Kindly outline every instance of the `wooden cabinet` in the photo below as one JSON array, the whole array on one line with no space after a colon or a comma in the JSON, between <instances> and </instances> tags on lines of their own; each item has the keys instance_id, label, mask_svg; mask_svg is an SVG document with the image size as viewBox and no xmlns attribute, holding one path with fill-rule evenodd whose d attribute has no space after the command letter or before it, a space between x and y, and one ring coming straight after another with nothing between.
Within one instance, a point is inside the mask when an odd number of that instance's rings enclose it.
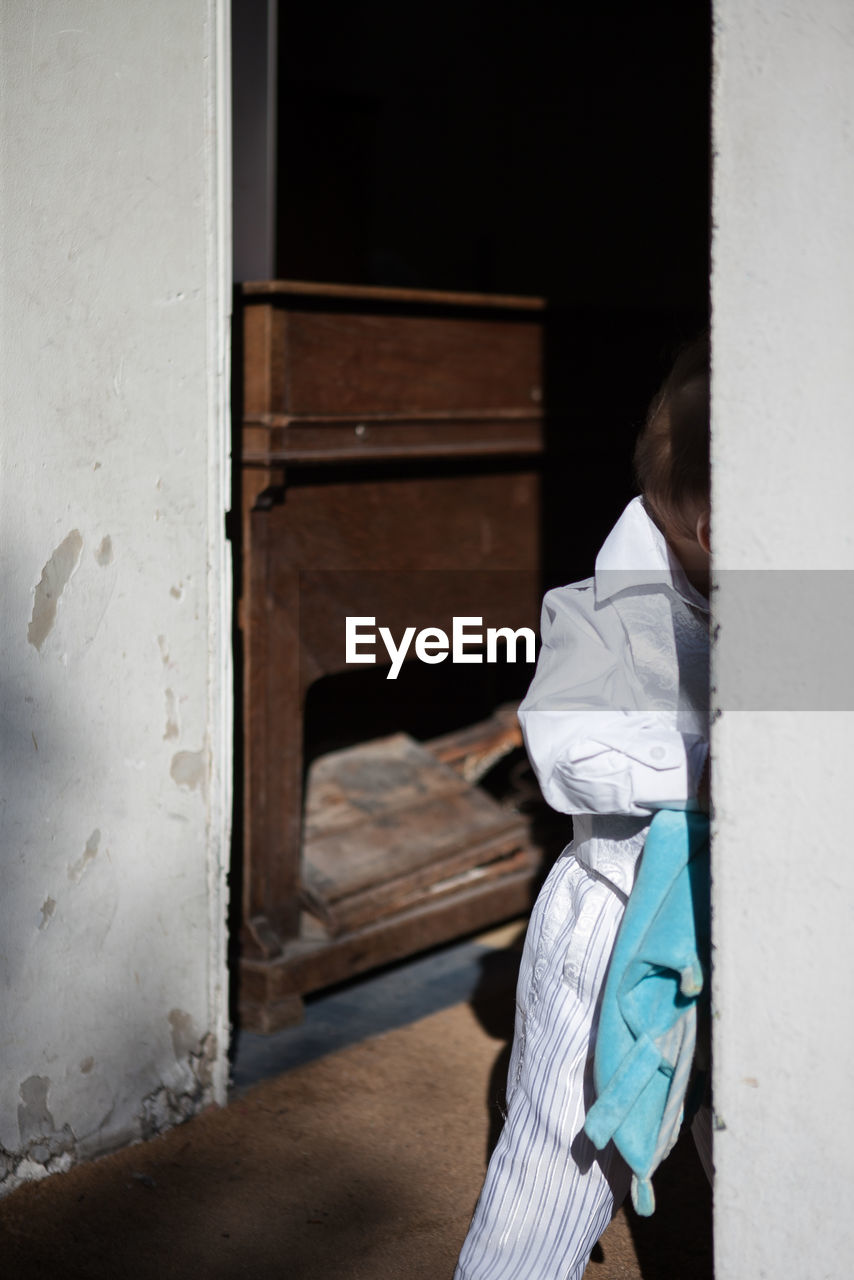
<instances>
[{"instance_id":1,"label":"wooden cabinet","mask_svg":"<svg viewBox=\"0 0 854 1280\"><path fill-rule=\"evenodd\" d=\"M242 398L239 450L241 547L239 571L244 769L240 995L243 1026L269 1031L294 1019L303 994L365 969L527 910L541 857L524 818L477 786L485 767L520 739L511 708L495 708L479 723L419 741L404 731L378 732L368 708L357 739L306 764L306 700L316 681L346 670L345 617L372 617L399 639L406 627L451 629L454 616L480 617L484 628L537 627L539 602L542 310L541 301L275 282L244 285L241 298Z\"/></svg>"}]
</instances>

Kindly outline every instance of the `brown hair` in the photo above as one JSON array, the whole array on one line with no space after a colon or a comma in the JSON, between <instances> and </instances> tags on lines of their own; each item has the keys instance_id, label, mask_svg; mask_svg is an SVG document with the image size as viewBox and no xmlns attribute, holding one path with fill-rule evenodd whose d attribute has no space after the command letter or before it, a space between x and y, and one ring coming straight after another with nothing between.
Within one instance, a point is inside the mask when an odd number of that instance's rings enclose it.
<instances>
[{"instance_id":1,"label":"brown hair","mask_svg":"<svg viewBox=\"0 0 854 1280\"><path fill-rule=\"evenodd\" d=\"M634 455L635 475L648 512L665 534L675 533L690 537L695 536L697 518L709 504L710 482L709 451L710 376L710 342L707 334L681 350L671 371L650 404L645 424L638 438Z\"/></svg>"}]
</instances>

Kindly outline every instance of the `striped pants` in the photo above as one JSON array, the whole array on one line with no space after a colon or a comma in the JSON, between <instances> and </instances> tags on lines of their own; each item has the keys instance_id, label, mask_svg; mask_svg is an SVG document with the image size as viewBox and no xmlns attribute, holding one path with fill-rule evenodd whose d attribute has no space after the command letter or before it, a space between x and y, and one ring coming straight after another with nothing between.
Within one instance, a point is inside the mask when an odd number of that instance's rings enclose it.
<instances>
[{"instance_id":1,"label":"striped pants","mask_svg":"<svg viewBox=\"0 0 854 1280\"><path fill-rule=\"evenodd\" d=\"M580 1280L591 1251L628 1189L631 1173L612 1143L598 1153L583 1133L584 1117L593 1099L593 1051L603 982L625 906L625 896L566 851L553 867L531 916L517 988L516 1028L508 1078L507 1115L455 1273L455 1280Z\"/></svg>"}]
</instances>

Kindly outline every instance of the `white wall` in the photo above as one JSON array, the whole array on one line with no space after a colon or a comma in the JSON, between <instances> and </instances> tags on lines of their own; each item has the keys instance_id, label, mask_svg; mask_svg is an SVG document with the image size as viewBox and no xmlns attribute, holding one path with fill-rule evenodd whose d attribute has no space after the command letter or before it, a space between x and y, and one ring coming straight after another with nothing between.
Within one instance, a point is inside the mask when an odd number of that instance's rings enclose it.
<instances>
[{"instance_id":1,"label":"white wall","mask_svg":"<svg viewBox=\"0 0 854 1280\"><path fill-rule=\"evenodd\" d=\"M716 42L713 285L713 527L719 632L713 661L721 715L713 729L715 820L714 848L716 1267L718 1279L848 1276L854 1245L854 1221L846 1193L854 1182L854 1111L851 1104L854 866L851 811L854 705L850 690L852 577L854 544L854 9L849 0L715 0ZM749 616L757 591L764 592L767 606ZM745 569L760 571L747 590Z\"/></svg>"},{"instance_id":2,"label":"white wall","mask_svg":"<svg viewBox=\"0 0 854 1280\"><path fill-rule=\"evenodd\" d=\"M3 568L0 656L3 805L0 811L0 1181L6 1186L152 1132L224 1095L226 1071L225 871L228 843L230 759L229 595L223 515L227 502L227 319L230 303L228 248L227 0L2 0L0 183L3 275L0 326L0 533Z\"/></svg>"}]
</instances>

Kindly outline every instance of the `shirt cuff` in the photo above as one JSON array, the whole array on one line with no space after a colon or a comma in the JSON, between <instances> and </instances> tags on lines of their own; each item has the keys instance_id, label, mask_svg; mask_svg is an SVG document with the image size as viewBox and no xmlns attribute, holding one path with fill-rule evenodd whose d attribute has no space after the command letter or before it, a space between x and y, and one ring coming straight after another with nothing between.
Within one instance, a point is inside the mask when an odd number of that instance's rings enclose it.
<instances>
[{"instance_id":1,"label":"shirt cuff","mask_svg":"<svg viewBox=\"0 0 854 1280\"><path fill-rule=\"evenodd\" d=\"M662 808L697 809L697 789L709 748L706 741L696 735L683 735L673 729L664 729L660 722L647 721L630 728L623 722L618 733L607 732L574 743L556 760L550 786L544 789L545 798L556 808L573 812L623 813L633 815L644 815Z\"/></svg>"},{"instance_id":2,"label":"shirt cuff","mask_svg":"<svg viewBox=\"0 0 854 1280\"><path fill-rule=\"evenodd\" d=\"M675 734L668 742L658 739L650 744L642 757L630 759L630 771L633 803L640 808L652 811L664 808L677 809L698 809L697 795L699 783L708 753L708 745L703 739L690 735Z\"/></svg>"}]
</instances>

